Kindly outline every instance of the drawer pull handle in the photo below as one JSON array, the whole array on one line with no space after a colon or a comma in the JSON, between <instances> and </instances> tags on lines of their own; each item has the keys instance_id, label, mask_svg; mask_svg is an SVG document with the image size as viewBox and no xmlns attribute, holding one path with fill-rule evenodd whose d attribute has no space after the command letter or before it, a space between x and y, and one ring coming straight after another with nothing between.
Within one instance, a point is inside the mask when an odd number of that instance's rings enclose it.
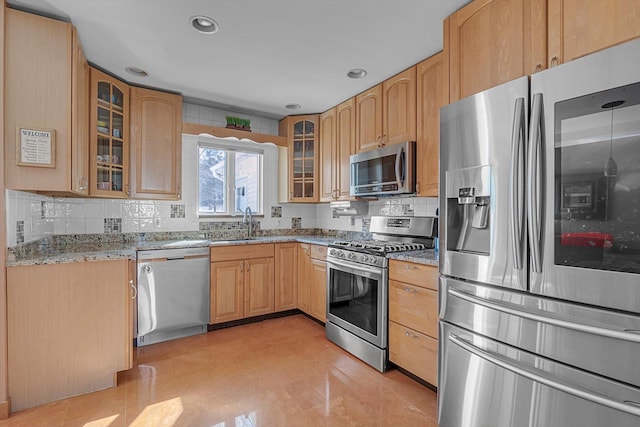
<instances>
[{"instance_id":1,"label":"drawer pull handle","mask_svg":"<svg viewBox=\"0 0 640 427\"><path fill-rule=\"evenodd\" d=\"M405 291L409 293L416 293L416 295L419 291L417 289L405 288L404 289Z\"/></svg>"}]
</instances>

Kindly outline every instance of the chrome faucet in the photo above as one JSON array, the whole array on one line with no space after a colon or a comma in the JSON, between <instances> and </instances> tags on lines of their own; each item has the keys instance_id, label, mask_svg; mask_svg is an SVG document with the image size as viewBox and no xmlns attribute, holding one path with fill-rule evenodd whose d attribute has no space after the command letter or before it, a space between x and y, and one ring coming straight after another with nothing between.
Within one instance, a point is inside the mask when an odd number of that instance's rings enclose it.
<instances>
[{"instance_id":1,"label":"chrome faucet","mask_svg":"<svg viewBox=\"0 0 640 427\"><path fill-rule=\"evenodd\" d=\"M248 238L252 237L252 213L251 208L247 206L244 213L243 220L243 224L248 224Z\"/></svg>"}]
</instances>

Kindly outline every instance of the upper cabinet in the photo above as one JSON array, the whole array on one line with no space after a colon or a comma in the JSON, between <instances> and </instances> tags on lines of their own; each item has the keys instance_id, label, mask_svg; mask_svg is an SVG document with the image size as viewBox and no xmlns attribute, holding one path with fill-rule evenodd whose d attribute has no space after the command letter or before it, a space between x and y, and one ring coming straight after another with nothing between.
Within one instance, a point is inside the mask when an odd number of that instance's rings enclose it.
<instances>
[{"instance_id":1,"label":"upper cabinet","mask_svg":"<svg viewBox=\"0 0 640 427\"><path fill-rule=\"evenodd\" d=\"M455 12L444 21L444 40L445 66L448 70L449 86L449 101L452 102L500 84L545 68L547 53L546 0L477 0Z\"/></svg>"},{"instance_id":2,"label":"upper cabinet","mask_svg":"<svg viewBox=\"0 0 640 427\"><path fill-rule=\"evenodd\" d=\"M352 98L320 115L320 149L321 153L320 160L320 189L320 202L326 202L351 199L350 192L350 155L355 153L355 99Z\"/></svg>"},{"instance_id":3,"label":"upper cabinet","mask_svg":"<svg viewBox=\"0 0 640 427\"><path fill-rule=\"evenodd\" d=\"M181 142L182 128L182 96L143 88L131 87L130 110L131 166L130 170L131 196L137 199L157 199L176 200L180 199L181 178L181 162L182 146Z\"/></svg>"},{"instance_id":4,"label":"upper cabinet","mask_svg":"<svg viewBox=\"0 0 640 427\"><path fill-rule=\"evenodd\" d=\"M406 141L414 141L416 137L416 68L412 67L404 71L376 86L356 96L356 151L360 152L390 144Z\"/></svg>"},{"instance_id":5,"label":"upper cabinet","mask_svg":"<svg viewBox=\"0 0 640 427\"><path fill-rule=\"evenodd\" d=\"M280 121L280 135L287 137L289 149L289 202L318 202L318 173L319 115L302 115L300 116L288 116Z\"/></svg>"},{"instance_id":6,"label":"upper cabinet","mask_svg":"<svg viewBox=\"0 0 640 427\"><path fill-rule=\"evenodd\" d=\"M320 186L319 201L324 202L331 201L336 199L336 188L335 179L336 163L335 165L337 143L336 138L336 109L335 107L320 115Z\"/></svg>"},{"instance_id":7,"label":"upper cabinet","mask_svg":"<svg viewBox=\"0 0 640 427\"><path fill-rule=\"evenodd\" d=\"M439 168L439 133L440 121L439 116L440 108L448 102L448 92L445 85L444 78L443 54L441 52L417 64L417 92L418 96L417 111L417 165L417 186L416 190L418 196L438 196Z\"/></svg>"},{"instance_id":8,"label":"upper cabinet","mask_svg":"<svg viewBox=\"0 0 640 427\"><path fill-rule=\"evenodd\" d=\"M128 176L129 170L129 86L121 81L98 70L91 68L90 142L90 195L98 197L125 198L130 195Z\"/></svg>"},{"instance_id":9,"label":"upper cabinet","mask_svg":"<svg viewBox=\"0 0 640 427\"><path fill-rule=\"evenodd\" d=\"M590 53L624 42L640 36L640 2L635 0L554 0L548 2L548 62L550 66L569 61Z\"/></svg>"},{"instance_id":10,"label":"upper cabinet","mask_svg":"<svg viewBox=\"0 0 640 427\"><path fill-rule=\"evenodd\" d=\"M87 195L87 131L86 111L87 99L87 63L71 24L12 9L5 9L5 107L5 133L4 138L6 188L42 192L46 194L77 195ZM51 137L39 143L21 137L21 130L50 132Z\"/></svg>"},{"instance_id":11,"label":"upper cabinet","mask_svg":"<svg viewBox=\"0 0 640 427\"><path fill-rule=\"evenodd\" d=\"M350 155L355 154L356 150L356 127L355 122L356 114L355 99L352 98L336 106L336 157L335 161L336 165L335 175L336 195L339 200L350 198Z\"/></svg>"}]
</instances>

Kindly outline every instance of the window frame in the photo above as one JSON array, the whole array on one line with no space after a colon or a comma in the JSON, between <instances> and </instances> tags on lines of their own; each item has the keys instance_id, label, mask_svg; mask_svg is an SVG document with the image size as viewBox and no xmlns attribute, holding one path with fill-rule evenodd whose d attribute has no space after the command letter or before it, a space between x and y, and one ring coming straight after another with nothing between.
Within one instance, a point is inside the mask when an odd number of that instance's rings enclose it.
<instances>
[{"instance_id":1,"label":"window frame","mask_svg":"<svg viewBox=\"0 0 640 427\"><path fill-rule=\"evenodd\" d=\"M213 137L206 140L199 139L197 143L196 152L197 177L196 182L196 214L198 218L207 218L236 217L240 215L244 215L244 211L230 211L230 209L235 209L236 199L236 188L235 184L236 178L235 173L236 169L235 158L236 153L259 154L258 175L258 203L259 211L251 213L254 216L264 216L264 149L257 148L253 146L255 143L250 144L242 141L235 141L231 142ZM218 150L222 150L227 153L225 161L225 180L224 187L226 191L225 201L227 208L225 212L209 212L200 210L200 148L208 148Z\"/></svg>"}]
</instances>

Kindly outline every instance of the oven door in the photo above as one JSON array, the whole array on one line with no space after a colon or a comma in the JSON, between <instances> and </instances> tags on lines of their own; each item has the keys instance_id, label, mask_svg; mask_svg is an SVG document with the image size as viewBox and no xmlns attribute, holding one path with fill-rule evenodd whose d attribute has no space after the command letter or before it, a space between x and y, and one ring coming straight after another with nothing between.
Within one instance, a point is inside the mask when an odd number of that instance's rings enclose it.
<instances>
[{"instance_id":1,"label":"oven door","mask_svg":"<svg viewBox=\"0 0 640 427\"><path fill-rule=\"evenodd\" d=\"M342 260L328 260L327 289L327 321L332 323L371 343L380 348L387 348L387 269L368 266Z\"/></svg>"}]
</instances>

